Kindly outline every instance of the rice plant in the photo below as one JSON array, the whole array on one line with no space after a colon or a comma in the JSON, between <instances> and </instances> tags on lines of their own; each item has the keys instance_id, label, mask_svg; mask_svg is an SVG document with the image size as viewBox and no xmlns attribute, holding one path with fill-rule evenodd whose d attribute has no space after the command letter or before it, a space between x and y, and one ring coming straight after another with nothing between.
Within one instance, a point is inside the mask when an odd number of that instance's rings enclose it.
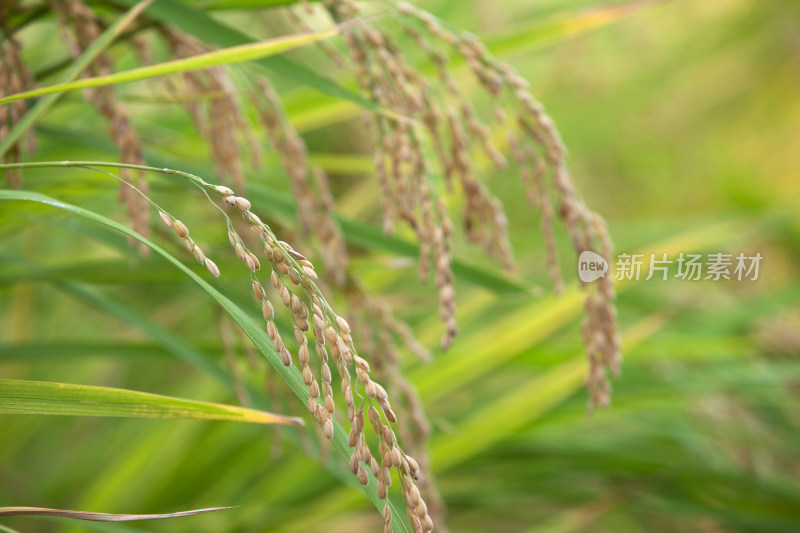
<instances>
[{"instance_id":1,"label":"rice plant","mask_svg":"<svg viewBox=\"0 0 800 533\"><path fill-rule=\"evenodd\" d=\"M687 513L661 524L646 504L617 519L639 473L659 489L673 486L672 478L613 455L621 418L642 447L666 446L682 419L677 410L655 412L663 437L637 414L636 390L655 379L638 365L620 381L612 403L610 376L619 376L623 351L636 353L673 318L669 305L647 312L627 307L632 319L618 326L616 292L639 288L608 275L588 284L575 278L576 257L587 250L609 259L615 253L607 223L588 204L610 205L591 177L592 157L568 162L566 144L529 80L503 56L577 35L629 17L632 24L664 7L634 2L539 15L532 31L483 44L449 2L420 7L403 2L305 1L220 2L58 0L51 2L7 2L1 9L0 153L7 186L0 190L3 240L0 408L5 443L1 518L18 531L83 530L99 522L157 519L146 528L222 531L303 530L468 531L609 529L684 528L701 499L680 491L664 499ZM751 498L754 516L725 520L721 488L702 529L790 528L795 493L768 475L762 499ZM635 241L621 228L623 243L670 254L726 246L743 221ZM624 480L603 498L594 490L607 480L590 477L582 490L549 473L558 465L575 475L591 461L617 461ZM697 431L688 449L727 448L737 458L738 440ZM762 428L777 443L766 462L798 465L778 444L786 438L777 424ZM711 427L720 419L700 402L684 416ZM747 407L727 397L723 405L747 419ZM783 374L764 373L766 384L792 377L793 366ZM556 445L570 430L593 436ZM698 470L690 455L676 454L675 462ZM781 395L758 405L781 412ZM95 416L169 420L96 420ZM707 470L708 488L723 474ZM588 184L585 202L575 183ZM64 460L43 461L58 449ZM106 523L101 531L130 530ZM743 480L732 494L746 496Z\"/></svg>"}]
</instances>

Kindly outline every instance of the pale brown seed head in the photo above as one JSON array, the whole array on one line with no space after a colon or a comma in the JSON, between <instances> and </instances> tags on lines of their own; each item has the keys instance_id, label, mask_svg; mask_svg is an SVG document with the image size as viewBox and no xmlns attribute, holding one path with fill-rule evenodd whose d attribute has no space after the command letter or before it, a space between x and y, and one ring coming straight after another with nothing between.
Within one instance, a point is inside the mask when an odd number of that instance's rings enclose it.
<instances>
[{"instance_id":1,"label":"pale brown seed head","mask_svg":"<svg viewBox=\"0 0 800 533\"><path fill-rule=\"evenodd\" d=\"M323 406L317 404L314 415L317 422L321 425L329 418L327 412Z\"/></svg>"},{"instance_id":2,"label":"pale brown seed head","mask_svg":"<svg viewBox=\"0 0 800 533\"><path fill-rule=\"evenodd\" d=\"M288 275L291 270L289 264L283 261L276 261L275 265L278 270L284 275Z\"/></svg>"},{"instance_id":3,"label":"pale brown seed head","mask_svg":"<svg viewBox=\"0 0 800 533\"><path fill-rule=\"evenodd\" d=\"M274 254L273 249L269 244L264 244L264 252L265 256L269 262L273 262L274 258Z\"/></svg>"},{"instance_id":4,"label":"pale brown seed head","mask_svg":"<svg viewBox=\"0 0 800 533\"><path fill-rule=\"evenodd\" d=\"M240 260L245 261L247 256L247 252L245 252L244 248L240 243L236 242L234 245L234 249L237 256Z\"/></svg>"},{"instance_id":5,"label":"pale brown seed head","mask_svg":"<svg viewBox=\"0 0 800 533\"><path fill-rule=\"evenodd\" d=\"M417 503L415 507L415 512L421 517L425 517L428 513L427 506L424 500L420 499Z\"/></svg>"},{"instance_id":6,"label":"pale brown seed head","mask_svg":"<svg viewBox=\"0 0 800 533\"><path fill-rule=\"evenodd\" d=\"M317 407L316 398L312 396L310 396L308 400L308 402L307 406L309 414L314 415Z\"/></svg>"},{"instance_id":7,"label":"pale brown seed head","mask_svg":"<svg viewBox=\"0 0 800 533\"><path fill-rule=\"evenodd\" d=\"M255 296L259 301L264 300L265 295L262 287L261 284L254 280L252 284L253 291Z\"/></svg>"},{"instance_id":8,"label":"pale brown seed head","mask_svg":"<svg viewBox=\"0 0 800 533\"><path fill-rule=\"evenodd\" d=\"M296 325L294 328L294 333L296 341L297 341L298 345L302 346L306 344L307 344L307 340L304 335L302 331Z\"/></svg>"},{"instance_id":9,"label":"pale brown seed head","mask_svg":"<svg viewBox=\"0 0 800 533\"><path fill-rule=\"evenodd\" d=\"M281 360L283 365L287 367L291 366L292 363L291 356L288 351L289 350L284 347L283 347L280 354L281 356Z\"/></svg>"},{"instance_id":10,"label":"pale brown seed head","mask_svg":"<svg viewBox=\"0 0 800 533\"><path fill-rule=\"evenodd\" d=\"M409 483L405 486L404 495L406 501L410 507L415 508L417 504L420 500L420 495L419 490L409 479Z\"/></svg>"},{"instance_id":11,"label":"pale brown seed head","mask_svg":"<svg viewBox=\"0 0 800 533\"><path fill-rule=\"evenodd\" d=\"M369 372L370 370L370 366L368 362L364 359L358 355L354 356L354 360L357 367L357 368L362 370L365 372Z\"/></svg>"},{"instance_id":12,"label":"pale brown seed head","mask_svg":"<svg viewBox=\"0 0 800 533\"><path fill-rule=\"evenodd\" d=\"M339 316L338 315L336 319L341 333L350 333L350 327L348 323L343 317Z\"/></svg>"},{"instance_id":13,"label":"pale brown seed head","mask_svg":"<svg viewBox=\"0 0 800 533\"><path fill-rule=\"evenodd\" d=\"M344 382L343 383L347 386L346 387L343 392L345 399L346 404L348 405L352 405L353 403L353 395L352 388Z\"/></svg>"},{"instance_id":14,"label":"pale brown seed head","mask_svg":"<svg viewBox=\"0 0 800 533\"><path fill-rule=\"evenodd\" d=\"M310 357L309 356L309 350L307 344L302 344L298 352L298 360L301 365L308 365Z\"/></svg>"},{"instance_id":15,"label":"pale brown seed head","mask_svg":"<svg viewBox=\"0 0 800 533\"><path fill-rule=\"evenodd\" d=\"M358 437L358 433L355 433L351 428L351 430L348 435L348 444L350 447L354 447L356 445Z\"/></svg>"},{"instance_id":16,"label":"pale brown seed head","mask_svg":"<svg viewBox=\"0 0 800 533\"><path fill-rule=\"evenodd\" d=\"M339 344L337 343L336 343L331 346L331 356L333 360L338 362L340 360L341 356L341 349Z\"/></svg>"},{"instance_id":17,"label":"pale brown seed head","mask_svg":"<svg viewBox=\"0 0 800 533\"><path fill-rule=\"evenodd\" d=\"M428 532L433 530L433 523L432 519L429 515L425 514L420 520L420 525L422 529L424 532Z\"/></svg>"},{"instance_id":18,"label":"pale brown seed head","mask_svg":"<svg viewBox=\"0 0 800 533\"><path fill-rule=\"evenodd\" d=\"M264 299L262 305L262 314L266 321L271 322L274 317L274 311L272 305L268 300Z\"/></svg>"},{"instance_id":19,"label":"pale brown seed head","mask_svg":"<svg viewBox=\"0 0 800 533\"><path fill-rule=\"evenodd\" d=\"M323 429L325 438L329 440L332 439L334 431L332 422L330 418L328 418L324 423Z\"/></svg>"},{"instance_id":20,"label":"pale brown seed head","mask_svg":"<svg viewBox=\"0 0 800 533\"><path fill-rule=\"evenodd\" d=\"M226 186L218 185L214 187L217 191L219 193L226 197L228 196L232 196L235 192Z\"/></svg>"},{"instance_id":21,"label":"pale brown seed head","mask_svg":"<svg viewBox=\"0 0 800 533\"><path fill-rule=\"evenodd\" d=\"M283 303L285 307L289 307L291 302L291 296L292 296L290 292L285 286L281 286L281 298Z\"/></svg>"},{"instance_id":22,"label":"pale brown seed head","mask_svg":"<svg viewBox=\"0 0 800 533\"><path fill-rule=\"evenodd\" d=\"M248 268L252 272L257 272L260 268L260 263L255 255L251 253L247 253L244 260Z\"/></svg>"},{"instance_id":23,"label":"pale brown seed head","mask_svg":"<svg viewBox=\"0 0 800 533\"><path fill-rule=\"evenodd\" d=\"M201 264L205 264L205 256L201 248L195 245L194 245L192 249L192 252L196 260Z\"/></svg>"},{"instance_id":24,"label":"pale brown seed head","mask_svg":"<svg viewBox=\"0 0 800 533\"><path fill-rule=\"evenodd\" d=\"M217 266L211 259L207 258L205 260L205 265L206 267L213 276L217 278L220 276L220 272L218 267Z\"/></svg>"},{"instance_id":25,"label":"pale brown seed head","mask_svg":"<svg viewBox=\"0 0 800 533\"><path fill-rule=\"evenodd\" d=\"M293 314L298 315L301 313L302 303L300 299L295 295L291 295L290 302L290 309Z\"/></svg>"},{"instance_id":26,"label":"pale brown seed head","mask_svg":"<svg viewBox=\"0 0 800 533\"><path fill-rule=\"evenodd\" d=\"M235 202L236 207L243 211L248 211L251 207L251 203L246 199L242 197L236 197Z\"/></svg>"},{"instance_id":27,"label":"pale brown seed head","mask_svg":"<svg viewBox=\"0 0 800 533\"><path fill-rule=\"evenodd\" d=\"M380 384L373 382L375 387L375 397L380 400L383 401L387 400L388 395L386 391Z\"/></svg>"},{"instance_id":28,"label":"pale brown seed head","mask_svg":"<svg viewBox=\"0 0 800 533\"><path fill-rule=\"evenodd\" d=\"M345 362L349 365L353 363L353 352L346 346L343 347L342 354Z\"/></svg>"},{"instance_id":29,"label":"pale brown seed head","mask_svg":"<svg viewBox=\"0 0 800 533\"><path fill-rule=\"evenodd\" d=\"M404 462L408 469L412 474L419 471L419 466L416 460L408 455L404 455Z\"/></svg>"},{"instance_id":30,"label":"pale brown seed head","mask_svg":"<svg viewBox=\"0 0 800 533\"><path fill-rule=\"evenodd\" d=\"M297 316L296 321L297 327L301 330L307 333L310 329L310 325L307 319L298 317Z\"/></svg>"},{"instance_id":31,"label":"pale brown seed head","mask_svg":"<svg viewBox=\"0 0 800 533\"><path fill-rule=\"evenodd\" d=\"M172 229L173 227L173 220L167 214L163 212L159 212L159 215L162 221L166 227Z\"/></svg>"},{"instance_id":32,"label":"pale brown seed head","mask_svg":"<svg viewBox=\"0 0 800 533\"><path fill-rule=\"evenodd\" d=\"M328 327L325 332L325 334L326 338L331 345L333 345L337 342L338 336L336 332L332 327Z\"/></svg>"},{"instance_id":33,"label":"pale brown seed head","mask_svg":"<svg viewBox=\"0 0 800 533\"><path fill-rule=\"evenodd\" d=\"M392 464L395 467L399 467L401 464L402 458L401 460L401 455L398 448L397 447L393 447L390 451L391 454Z\"/></svg>"},{"instance_id":34,"label":"pale brown seed head","mask_svg":"<svg viewBox=\"0 0 800 533\"><path fill-rule=\"evenodd\" d=\"M176 219L172 221L172 228L177 235L182 238L186 238L188 236L189 232L185 225L179 220Z\"/></svg>"},{"instance_id":35,"label":"pale brown seed head","mask_svg":"<svg viewBox=\"0 0 800 533\"><path fill-rule=\"evenodd\" d=\"M313 280L314 280L318 279L318 275L316 273L313 268L307 266L303 266L302 269L306 276Z\"/></svg>"},{"instance_id":36,"label":"pale brown seed head","mask_svg":"<svg viewBox=\"0 0 800 533\"><path fill-rule=\"evenodd\" d=\"M368 482L368 476L367 472L363 467L362 465L359 465L357 476L358 480L362 485L366 486Z\"/></svg>"}]
</instances>

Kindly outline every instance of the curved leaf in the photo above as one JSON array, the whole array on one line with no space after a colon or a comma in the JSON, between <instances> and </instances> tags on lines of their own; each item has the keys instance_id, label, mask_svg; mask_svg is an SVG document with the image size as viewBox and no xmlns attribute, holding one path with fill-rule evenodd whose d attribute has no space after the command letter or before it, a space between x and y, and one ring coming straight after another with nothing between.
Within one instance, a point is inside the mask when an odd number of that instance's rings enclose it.
<instances>
[{"instance_id":1,"label":"curved leaf","mask_svg":"<svg viewBox=\"0 0 800 533\"><path fill-rule=\"evenodd\" d=\"M218 507L184 511L162 514L112 514L92 512L68 510L33 507L0 507L0 516L45 516L66 518L90 521L107 522L115 522L149 520L161 519L196 515L224 510L232 509L236 507Z\"/></svg>"},{"instance_id":2,"label":"curved leaf","mask_svg":"<svg viewBox=\"0 0 800 533\"><path fill-rule=\"evenodd\" d=\"M317 32L292 35L218 50L185 58L132 69L107 75L87 78L65 83L56 84L0 98L0 104L37 96L80 89L124 83L141 80L163 75L236 63L250 61L285 52L329 37L338 33L340 28L336 27Z\"/></svg>"},{"instance_id":3,"label":"curved leaf","mask_svg":"<svg viewBox=\"0 0 800 533\"><path fill-rule=\"evenodd\" d=\"M290 425L304 425L304 421L296 417L290 417L238 406L183 399L123 389L61 383L0 379L0 413L17 414L128 417L134 418L223 420L267 424Z\"/></svg>"}]
</instances>

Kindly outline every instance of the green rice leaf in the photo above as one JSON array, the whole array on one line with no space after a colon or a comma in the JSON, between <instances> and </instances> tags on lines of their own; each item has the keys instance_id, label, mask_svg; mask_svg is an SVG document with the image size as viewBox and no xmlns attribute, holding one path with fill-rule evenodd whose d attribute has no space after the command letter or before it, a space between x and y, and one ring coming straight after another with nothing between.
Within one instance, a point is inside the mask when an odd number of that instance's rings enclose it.
<instances>
[{"instance_id":1,"label":"green rice leaf","mask_svg":"<svg viewBox=\"0 0 800 533\"><path fill-rule=\"evenodd\" d=\"M158 76L254 60L281 53L327 38L338 33L340 28L335 27L317 32L291 35L257 43L251 43L218 50L182 59L174 60L114 73L109 75L86 78L66 83L56 84L0 98L0 104L43 95L87 88L133 82Z\"/></svg>"},{"instance_id":2,"label":"green rice leaf","mask_svg":"<svg viewBox=\"0 0 800 533\"><path fill-rule=\"evenodd\" d=\"M304 420L242 407L170 397L123 389L47 382L0 379L0 413L13 414L125 417L132 418L227 420L262 424L303 425Z\"/></svg>"},{"instance_id":3,"label":"green rice leaf","mask_svg":"<svg viewBox=\"0 0 800 533\"><path fill-rule=\"evenodd\" d=\"M183 511L173 513L159 514L112 514L92 512L69 510L33 507L0 507L0 516L44 516L102 522L116 522L129 521L152 520L196 515L223 510L233 509L235 507L220 507Z\"/></svg>"}]
</instances>

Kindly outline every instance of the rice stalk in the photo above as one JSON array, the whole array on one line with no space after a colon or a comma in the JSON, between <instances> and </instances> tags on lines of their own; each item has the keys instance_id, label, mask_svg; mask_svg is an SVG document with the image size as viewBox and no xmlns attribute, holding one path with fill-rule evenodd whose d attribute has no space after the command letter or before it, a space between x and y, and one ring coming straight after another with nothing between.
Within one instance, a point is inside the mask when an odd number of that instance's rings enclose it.
<instances>
[{"instance_id":1,"label":"rice stalk","mask_svg":"<svg viewBox=\"0 0 800 533\"><path fill-rule=\"evenodd\" d=\"M423 124L427 139L411 123L382 115L372 117L377 137L375 152L376 175L384 198L385 230L392 231L396 218L405 221L416 233L421 245L420 274L424 279L433 266L440 302L440 313L447 326L441 345L446 349L457 333L449 240L452 230L444 201L437 194L423 150L427 140L431 144L446 185L451 191L457 182L466 201L461 220L468 239L482 246L505 270L513 269L513 257L507 236L507 222L502 207L477 177L472 147L479 149L498 168L504 168L509 160L493 143L487 126L446 70L450 53L456 54L465 60L479 85L498 103L490 120L505 130L513 160L532 206L540 211L548 264L556 293L562 292L563 282L557 258L553 224L556 216L567 230L576 256L588 249L610 257L611 245L604 222L580 199L566 166L566 151L555 124L529 90L529 84L511 66L495 59L474 35L447 27L433 15L407 3L387 4L397 15L406 34L410 35L436 69L440 89L405 59L392 35L367 21L343 33L359 85L376 104ZM585 294L584 341L592 370L586 382L591 394L589 408L609 405L610 393L607 370L617 375L621 361L612 282L607 276L594 285L581 284ZM325 4L336 21L362 18L362 8L351 0L327 0Z\"/></svg>"},{"instance_id":2,"label":"rice stalk","mask_svg":"<svg viewBox=\"0 0 800 533\"><path fill-rule=\"evenodd\" d=\"M367 486L370 478L368 472L378 480L378 495L385 501L384 516L386 527L391 530L392 514L387 491L392 483L392 469L397 472L408 515L416 530L431 531L434 525L416 483L424 474L419 463L402 448L393 428L398 419L385 388L371 376L370 364L356 349L349 323L334 311L315 282L318 277L313 264L289 244L278 239L271 229L252 210L251 202L224 185L212 185L195 176L182 172L122 163L64 162L57 163L36 163L5 165L31 168L48 166L81 167L99 171L118 179L156 209L164 225L183 241L187 250L217 278L221 272L194 242L186 225L148 198L142 190L97 167L104 166L167 173L185 178L203 190L209 199L220 197L222 206L212 202L225 217L230 244L236 256L250 272L252 291L261 306L267 334L285 367L292 367L296 356L308 394L308 412L317 422L327 440L332 440L334 429L333 422L338 403L333 392L334 376L330 366L336 367L341 391L350 424L348 444L353 450L349 467L360 484ZM275 308L259 278L262 258L271 271L270 282L293 321L294 336L299 348L294 355L290 352L275 322ZM260 242L258 254L249 249L230 218L229 212L239 215ZM365 429L367 419L378 442L377 451L368 444ZM312 370L311 352L309 340L311 333L317 361L313 364L320 370Z\"/></svg>"},{"instance_id":3,"label":"rice stalk","mask_svg":"<svg viewBox=\"0 0 800 533\"><path fill-rule=\"evenodd\" d=\"M34 84L33 77L22 60L20 44L8 27L7 20L7 14L14 9L16 2L12 2L7 6L0 8L0 29L5 37L0 45L0 97L23 91ZM0 139L5 139L9 132L21 119L27 111L27 104L23 101L17 101L8 106L0 106ZM3 161L7 163L12 162L19 162L23 152L34 153L36 146L33 131L28 131L24 139L16 142L3 154ZM18 188L21 183L21 169L9 170L6 176L6 182L13 187Z\"/></svg>"},{"instance_id":4,"label":"rice stalk","mask_svg":"<svg viewBox=\"0 0 800 533\"><path fill-rule=\"evenodd\" d=\"M119 151L121 161L135 165L144 165L141 141L133 128L127 111L115 98L113 87L99 87L85 90L84 95L85 99L96 108L108 123L110 137ZM77 58L96 41L102 32L102 24L91 8L81 0L51 0L51 5L56 15L59 28L68 50L73 57ZM144 236L148 235L148 207L145 200L123 184L119 189L119 201L125 204L134 230ZM109 55L101 52L87 70L92 76L107 75L114 71L114 65ZM142 172L122 167L121 176L126 183L133 183L146 194L147 190L147 182ZM140 243L139 250L142 255L149 253L149 249Z\"/></svg>"}]
</instances>

